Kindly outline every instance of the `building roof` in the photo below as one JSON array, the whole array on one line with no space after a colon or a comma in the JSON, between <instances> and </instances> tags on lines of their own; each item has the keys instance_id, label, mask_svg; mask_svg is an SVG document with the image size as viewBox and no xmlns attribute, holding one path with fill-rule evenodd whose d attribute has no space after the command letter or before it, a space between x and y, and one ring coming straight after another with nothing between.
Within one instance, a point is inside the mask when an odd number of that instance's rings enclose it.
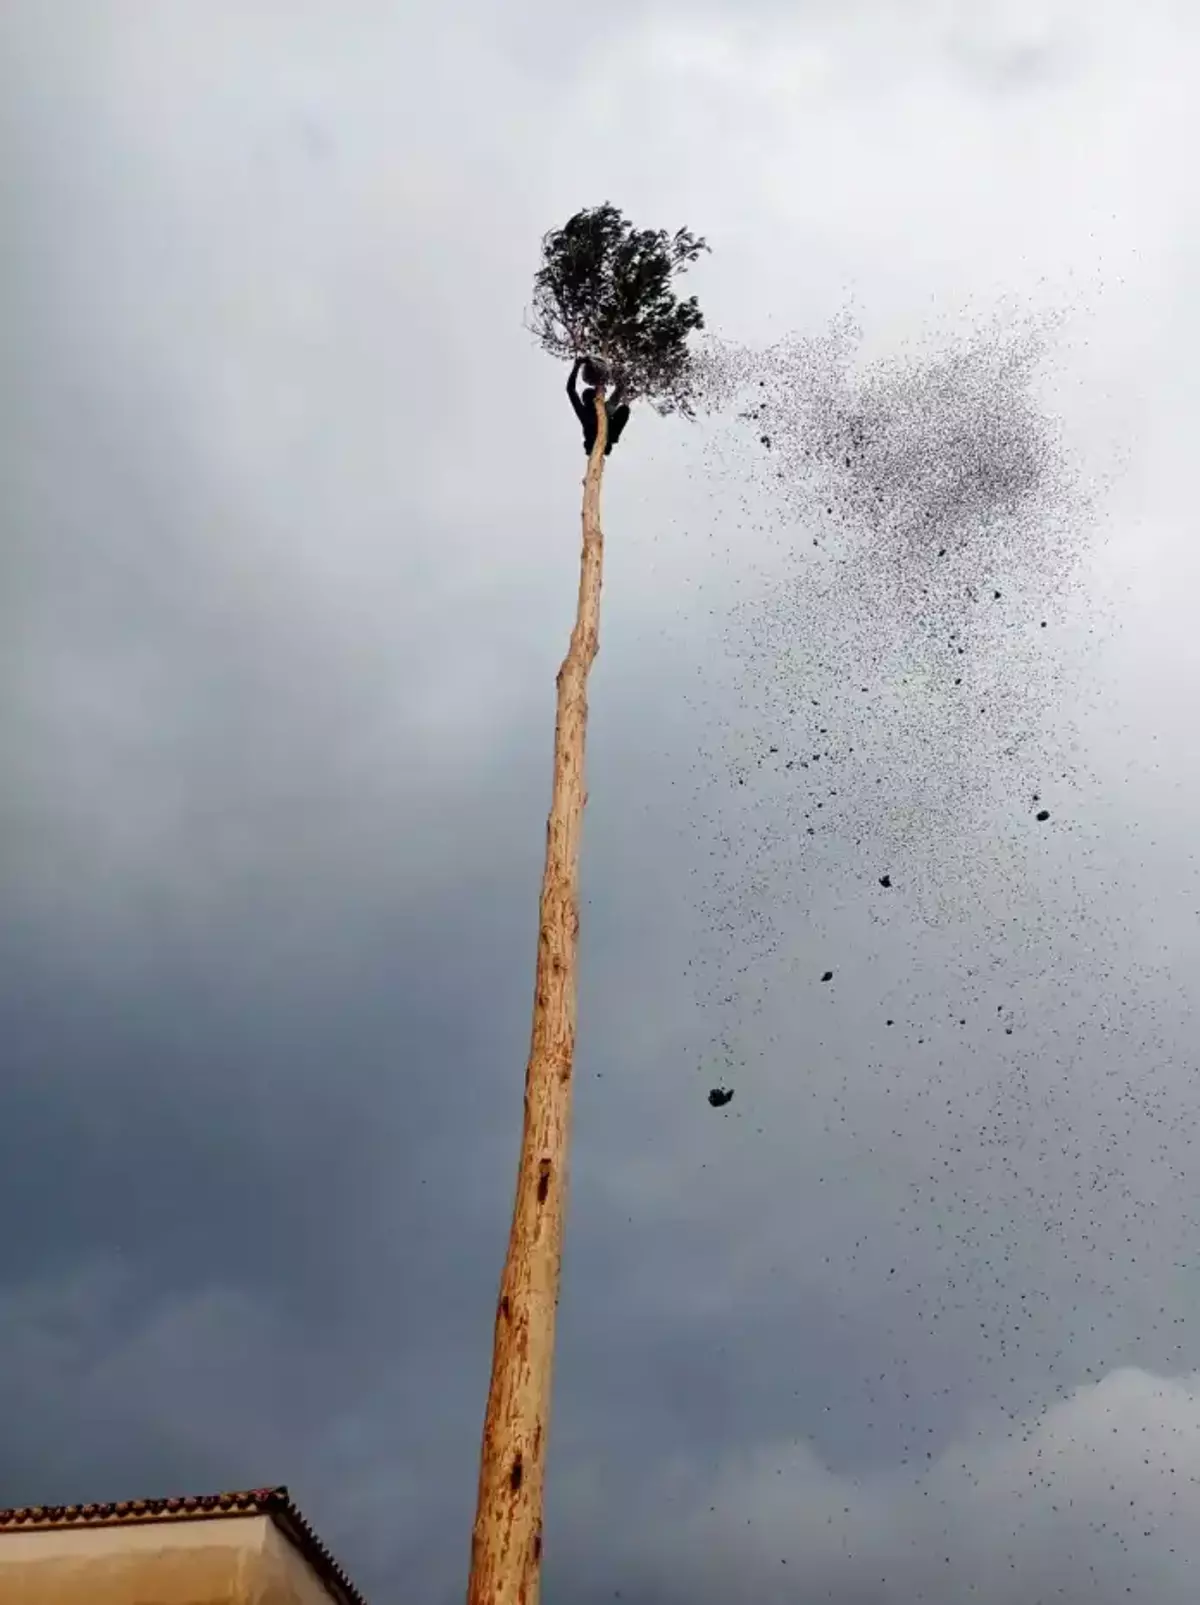
<instances>
[{"instance_id":1,"label":"building roof","mask_svg":"<svg viewBox=\"0 0 1200 1605\"><path fill-rule=\"evenodd\" d=\"M367 1605L363 1598L289 1497L288 1487L283 1486L202 1496L137 1500L84 1505L20 1507L0 1510L0 1537L8 1531L25 1531L251 1516L268 1516L301 1553L341 1605Z\"/></svg>"}]
</instances>

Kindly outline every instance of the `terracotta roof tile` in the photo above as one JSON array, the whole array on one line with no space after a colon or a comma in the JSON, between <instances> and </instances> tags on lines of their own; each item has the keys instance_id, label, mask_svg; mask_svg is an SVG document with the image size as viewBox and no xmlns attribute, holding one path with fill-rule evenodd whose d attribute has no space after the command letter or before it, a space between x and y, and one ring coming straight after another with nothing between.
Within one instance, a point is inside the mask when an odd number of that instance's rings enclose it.
<instances>
[{"instance_id":1,"label":"terracotta roof tile","mask_svg":"<svg viewBox=\"0 0 1200 1605\"><path fill-rule=\"evenodd\" d=\"M137 1500L81 1505L20 1507L0 1510L0 1532L40 1530L84 1525L95 1526L236 1516L268 1515L304 1556L341 1605L367 1605L361 1595L293 1503L286 1485L212 1495Z\"/></svg>"}]
</instances>

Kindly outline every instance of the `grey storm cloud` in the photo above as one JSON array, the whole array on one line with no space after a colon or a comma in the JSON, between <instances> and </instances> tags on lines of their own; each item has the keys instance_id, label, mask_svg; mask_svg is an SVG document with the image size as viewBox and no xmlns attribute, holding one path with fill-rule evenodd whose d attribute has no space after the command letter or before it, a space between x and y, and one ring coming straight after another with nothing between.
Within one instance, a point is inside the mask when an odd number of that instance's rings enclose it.
<instances>
[{"instance_id":1,"label":"grey storm cloud","mask_svg":"<svg viewBox=\"0 0 1200 1605\"><path fill-rule=\"evenodd\" d=\"M870 588L810 590L813 509L764 489L757 436L729 418L685 428L636 416L606 478L606 612L592 694L576 1128L547 1509L547 1598L870 1602L1190 1599L1196 1393L1192 1306L1195 915L1192 494L1195 20L1173 5L614 5L606 12L374 4L164 7L84 0L65 11L15 3L0 22L7 240L0 276L0 743L0 1209L0 1503L104 1499L285 1481L371 1599L462 1597L495 1297L513 1187L557 669L576 583L580 449L560 381L520 327L541 231L609 196L639 221L696 228L715 248L693 280L716 333L753 351L828 326L853 290L868 364L924 339L927 310L968 334L997 295L1079 309L1039 397L1095 498L1069 605L1048 613L1052 672L1022 692L1021 762L991 760L1002 719L949 729L931 696L894 727L873 717L844 661L861 639ZM928 824L917 780L967 751L987 781L970 816ZM787 741L841 769L811 847ZM905 817L882 827L861 751L913 781ZM912 646L876 666L897 696ZM715 1111L706 1092L726 1075L737 1096ZM922 896L917 869L939 865L939 896ZM780 736L783 708L822 704Z\"/></svg>"},{"instance_id":2,"label":"grey storm cloud","mask_svg":"<svg viewBox=\"0 0 1200 1605\"><path fill-rule=\"evenodd\" d=\"M915 1479L838 1476L794 1443L765 1448L727 1468L702 1489L687 1488L688 1503L709 1500L665 1546L648 1525L630 1549L624 1599L651 1601L742 1594L767 1601L834 1600L841 1602L956 1601L968 1596L995 1605L1038 1599L1118 1601L1131 1597L1171 1601L1188 1599L1199 1555L1194 1530L1198 1396L1194 1377L1163 1378L1124 1369L1050 1407L1035 1419L985 1428L937 1458ZM680 1496L682 1480L667 1476L656 1493L664 1506Z\"/></svg>"}]
</instances>

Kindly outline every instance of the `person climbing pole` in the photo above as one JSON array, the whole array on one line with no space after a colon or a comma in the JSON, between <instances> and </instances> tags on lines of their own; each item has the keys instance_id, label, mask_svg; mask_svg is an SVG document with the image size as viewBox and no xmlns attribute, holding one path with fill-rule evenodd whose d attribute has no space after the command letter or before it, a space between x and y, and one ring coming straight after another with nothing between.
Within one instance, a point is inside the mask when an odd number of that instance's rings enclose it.
<instances>
[{"instance_id":1,"label":"person climbing pole","mask_svg":"<svg viewBox=\"0 0 1200 1605\"><path fill-rule=\"evenodd\" d=\"M570 373L566 387L568 396L581 425L585 452L589 457L595 444L597 430L596 403L597 392L604 382L604 370L589 358L577 357ZM622 385L618 382L611 397L603 398L608 423L605 455L610 455L624 428L630 413L629 405L623 401ZM587 385L581 397L576 387L581 369Z\"/></svg>"}]
</instances>

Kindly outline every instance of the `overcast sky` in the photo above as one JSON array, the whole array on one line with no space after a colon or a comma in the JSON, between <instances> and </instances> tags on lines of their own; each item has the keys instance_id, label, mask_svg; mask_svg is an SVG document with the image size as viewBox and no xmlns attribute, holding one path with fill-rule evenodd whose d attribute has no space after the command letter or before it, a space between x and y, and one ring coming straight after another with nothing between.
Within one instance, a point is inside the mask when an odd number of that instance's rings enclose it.
<instances>
[{"instance_id":1,"label":"overcast sky","mask_svg":"<svg viewBox=\"0 0 1200 1605\"><path fill-rule=\"evenodd\" d=\"M609 198L641 226L692 227L713 245L689 280L721 336L750 343L823 330L852 299L873 350L1012 300L1070 308L1047 385L1091 506L1051 654L1020 659L1031 687L1019 785L988 792L998 824L915 818L890 835L864 799L803 857L793 792L734 793L780 712L753 650L779 625L810 529L763 486L762 457L718 422L692 428L638 408L606 475L606 609L593 690L572 1189L548 1478L547 1600L868 1605L1194 1600L1200 1556L1200 1327L1196 1148L1200 770L1195 493L1200 47L1186 0L614 1L607 8L370 0L7 0L0 17L0 488L0 1217L0 1504L104 1500L285 1482L371 1601L456 1601L464 1588L496 1294L515 1175L557 668L574 608L582 451L558 370L521 327L543 232ZM829 727L889 737L824 668ZM803 610L796 702L824 659L820 610ZM889 751L892 774L948 763L934 746ZM705 1101L717 1079L737 1087L727 1111ZM1025 786L1044 792L1052 818L1037 826Z\"/></svg>"}]
</instances>

